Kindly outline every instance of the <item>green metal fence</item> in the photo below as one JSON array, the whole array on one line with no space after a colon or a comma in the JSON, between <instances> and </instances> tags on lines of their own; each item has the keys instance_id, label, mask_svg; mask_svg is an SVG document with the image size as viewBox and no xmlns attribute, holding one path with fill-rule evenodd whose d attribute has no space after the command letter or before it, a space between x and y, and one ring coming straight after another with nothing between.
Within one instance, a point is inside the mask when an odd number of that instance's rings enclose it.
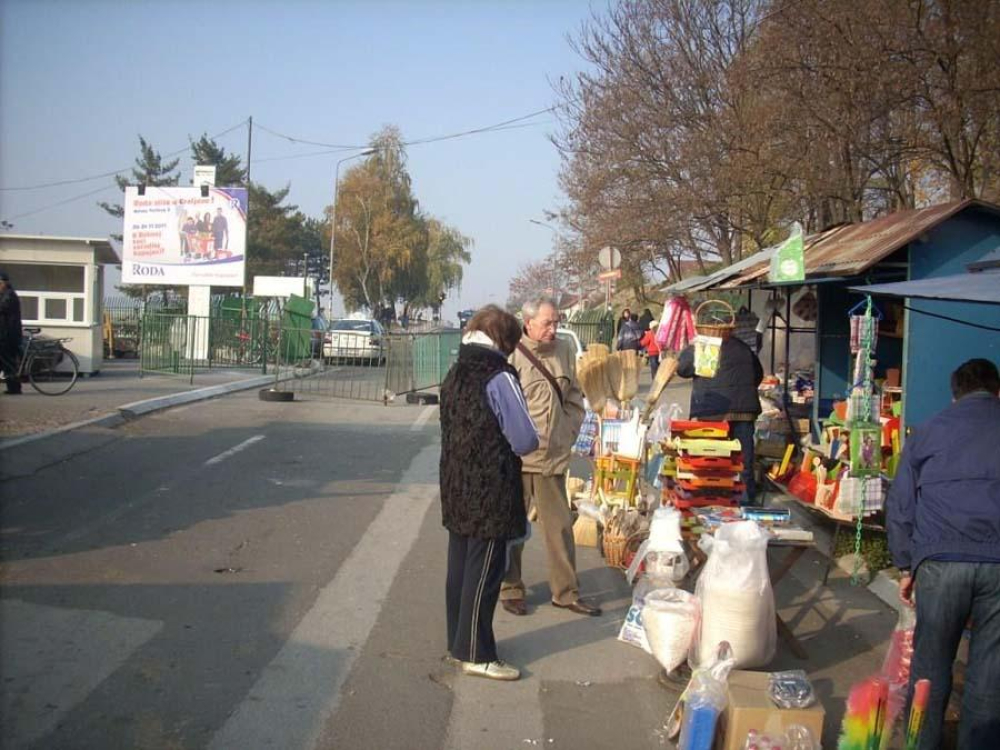
<instances>
[{"instance_id":1,"label":"green metal fence","mask_svg":"<svg viewBox=\"0 0 1000 750\"><path fill-rule=\"evenodd\" d=\"M578 337L585 348L593 343L600 343L613 348L615 319L612 312L602 309L595 309L576 313L571 320L566 323L566 327L573 331Z\"/></svg>"}]
</instances>

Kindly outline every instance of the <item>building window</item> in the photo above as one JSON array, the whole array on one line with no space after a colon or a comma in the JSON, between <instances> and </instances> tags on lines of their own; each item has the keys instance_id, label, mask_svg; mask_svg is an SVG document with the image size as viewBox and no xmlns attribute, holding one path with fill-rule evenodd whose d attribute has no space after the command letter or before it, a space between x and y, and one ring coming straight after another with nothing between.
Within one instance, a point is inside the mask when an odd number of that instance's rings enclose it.
<instances>
[{"instance_id":1,"label":"building window","mask_svg":"<svg viewBox=\"0 0 1000 750\"><path fill-rule=\"evenodd\" d=\"M48 324L85 323L86 273L83 265L65 265L14 263L5 267L20 298L22 319L25 324Z\"/></svg>"}]
</instances>

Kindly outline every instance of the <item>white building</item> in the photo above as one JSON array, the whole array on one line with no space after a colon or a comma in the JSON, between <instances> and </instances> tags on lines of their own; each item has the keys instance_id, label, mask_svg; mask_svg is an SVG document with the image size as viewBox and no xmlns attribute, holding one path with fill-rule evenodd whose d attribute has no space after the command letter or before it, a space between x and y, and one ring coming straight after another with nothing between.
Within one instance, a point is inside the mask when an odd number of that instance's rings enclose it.
<instances>
[{"instance_id":1,"label":"white building","mask_svg":"<svg viewBox=\"0 0 1000 750\"><path fill-rule=\"evenodd\" d=\"M103 295L102 265L120 263L119 258L107 239L2 234L0 238L0 268L7 272L20 300L23 325L27 327L40 327L44 335L59 338L72 338L65 345L78 357L82 373L99 372L103 358L102 313Z\"/></svg>"}]
</instances>

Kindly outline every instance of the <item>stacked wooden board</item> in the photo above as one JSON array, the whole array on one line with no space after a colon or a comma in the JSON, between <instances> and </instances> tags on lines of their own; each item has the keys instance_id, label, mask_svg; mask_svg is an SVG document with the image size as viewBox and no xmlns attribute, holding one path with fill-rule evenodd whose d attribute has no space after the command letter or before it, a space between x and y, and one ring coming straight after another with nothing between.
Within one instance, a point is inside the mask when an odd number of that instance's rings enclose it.
<instances>
[{"instance_id":1,"label":"stacked wooden board","mask_svg":"<svg viewBox=\"0 0 1000 750\"><path fill-rule=\"evenodd\" d=\"M740 474L743 469L740 441L728 439L729 422L710 422L673 420L670 427L670 438L664 445L665 458L663 466L663 500L681 509L712 506L737 506L744 489Z\"/></svg>"}]
</instances>

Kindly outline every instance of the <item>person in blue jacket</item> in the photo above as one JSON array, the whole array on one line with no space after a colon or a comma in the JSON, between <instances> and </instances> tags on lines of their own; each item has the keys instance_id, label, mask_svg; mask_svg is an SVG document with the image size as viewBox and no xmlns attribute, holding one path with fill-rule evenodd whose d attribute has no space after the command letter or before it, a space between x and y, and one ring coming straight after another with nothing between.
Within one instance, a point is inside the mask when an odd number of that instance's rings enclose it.
<instances>
[{"instance_id":1,"label":"person in blue jacket","mask_svg":"<svg viewBox=\"0 0 1000 750\"><path fill-rule=\"evenodd\" d=\"M1000 748L1000 374L995 363L985 359L971 359L960 366L950 377L954 403L920 426L908 438L886 504L889 544L894 563L902 574L899 584L900 597L905 605L917 607L910 691L917 680L927 678L932 684L919 748L939 748L943 722L952 686L952 668L962 635L971 617L971 634L959 725L958 748Z\"/></svg>"},{"instance_id":2,"label":"person in blue jacket","mask_svg":"<svg viewBox=\"0 0 1000 750\"><path fill-rule=\"evenodd\" d=\"M509 542L528 535L520 457L536 451L540 442L515 370L507 361L521 339L521 326L515 317L493 305L482 308L468 322L456 362L442 383L440 413L442 436L440 467L442 522L449 532L446 593L448 651L466 674L496 680L517 680L520 670L498 658L492 622L507 564Z\"/></svg>"}]
</instances>

